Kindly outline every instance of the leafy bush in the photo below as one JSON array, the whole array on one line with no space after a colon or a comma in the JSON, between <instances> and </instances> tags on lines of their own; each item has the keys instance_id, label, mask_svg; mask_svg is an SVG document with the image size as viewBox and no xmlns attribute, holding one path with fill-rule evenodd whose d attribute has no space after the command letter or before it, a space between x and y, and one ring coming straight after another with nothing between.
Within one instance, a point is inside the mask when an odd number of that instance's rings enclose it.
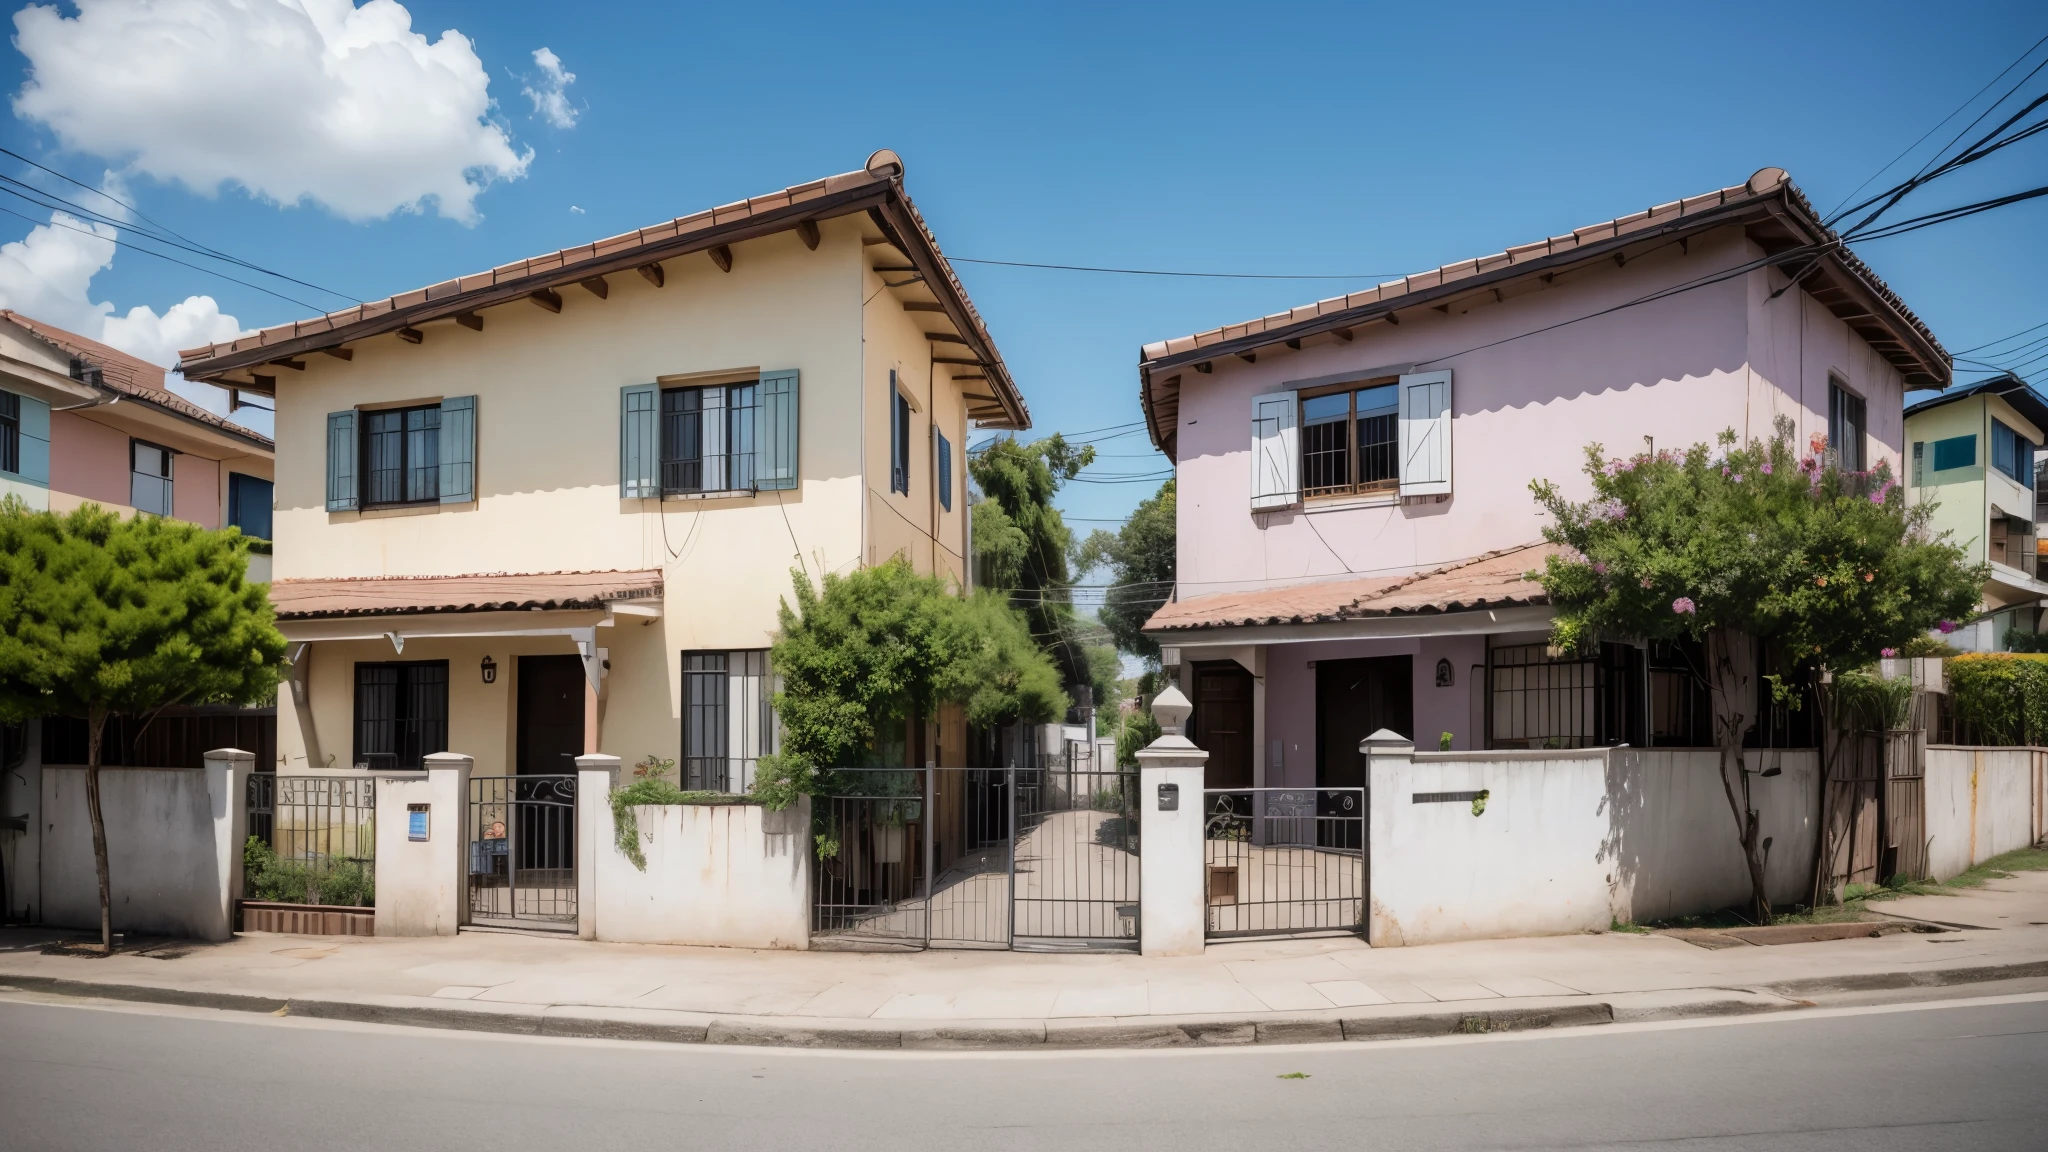
<instances>
[{"instance_id":1,"label":"leafy bush","mask_svg":"<svg viewBox=\"0 0 2048 1152\"><path fill-rule=\"evenodd\" d=\"M1831 688L1837 725L1843 729L1882 732L1906 727L1910 717L1913 690L1911 680L1904 677L1886 680L1873 669L1857 669L1837 675Z\"/></svg>"},{"instance_id":2,"label":"leafy bush","mask_svg":"<svg viewBox=\"0 0 2048 1152\"><path fill-rule=\"evenodd\" d=\"M1987 742L2000 745L2025 744L2048 738L2048 655L2008 653L1962 655L1947 661L1947 680L1957 720L1974 725Z\"/></svg>"},{"instance_id":3,"label":"leafy bush","mask_svg":"<svg viewBox=\"0 0 2048 1152\"><path fill-rule=\"evenodd\" d=\"M375 904L374 870L350 859L322 858L312 860L280 859L269 845L256 836L250 836L244 847L245 881L250 900L316 905L369 907Z\"/></svg>"}]
</instances>

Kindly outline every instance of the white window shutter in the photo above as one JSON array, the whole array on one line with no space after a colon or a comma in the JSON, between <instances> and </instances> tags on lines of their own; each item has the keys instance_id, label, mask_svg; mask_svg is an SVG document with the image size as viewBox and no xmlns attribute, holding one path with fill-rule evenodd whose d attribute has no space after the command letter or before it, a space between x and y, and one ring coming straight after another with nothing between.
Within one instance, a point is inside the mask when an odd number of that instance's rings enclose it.
<instances>
[{"instance_id":1,"label":"white window shutter","mask_svg":"<svg viewBox=\"0 0 2048 1152\"><path fill-rule=\"evenodd\" d=\"M1251 508L1256 511L1290 507L1300 503L1298 409L1296 392L1286 391L1256 396L1253 401L1251 481Z\"/></svg>"},{"instance_id":2,"label":"white window shutter","mask_svg":"<svg viewBox=\"0 0 2048 1152\"><path fill-rule=\"evenodd\" d=\"M1451 374L1450 370L1401 375L1399 416L1400 490L1401 496L1446 495L1452 492L1452 459Z\"/></svg>"}]
</instances>

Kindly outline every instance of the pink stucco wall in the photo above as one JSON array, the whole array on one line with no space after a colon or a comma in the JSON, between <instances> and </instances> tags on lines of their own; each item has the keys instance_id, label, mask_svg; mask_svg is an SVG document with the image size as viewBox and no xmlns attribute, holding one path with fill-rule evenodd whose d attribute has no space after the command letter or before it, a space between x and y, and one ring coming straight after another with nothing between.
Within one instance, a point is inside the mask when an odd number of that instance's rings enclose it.
<instances>
[{"instance_id":1,"label":"pink stucco wall","mask_svg":"<svg viewBox=\"0 0 2048 1152\"><path fill-rule=\"evenodd\" d=\"M1835 369L1868 398L1872 454L1898 459L1903 395L1896 372L1842 324L1798 291L1767 300L1784 278L1762 270L1537 334L1524 335L1742 264L1762 254L1732 227L1634 260L1567 275L1545 289L1445 315L1426 309L1404 315L1400 325L1370 324L1350 344L1312 344L1301 351L1264 350L1255 364L1220 357L1211 374L1182 373L1179 433L1180 596L1297 581L1417 570L1540 539L1543 521L1527 488L1532 479L1551 478L1575 496L1587 491L1581 471L1586 444L1598 441L1610 456L1640 452L1648 435L1662 448L1709 442L1725 427L1747 436L1768 436L1776 412L1793 414L1802 434L1826 426L1827 372ZM1452 370L1453 493L1447 501L1331 509L1322 505L1256 514L1249 507L1252 398L1309 379L1409 365Z\"/></svg>"},{"instance_id":2,"label":"pink stucco wall","mask_svg":"<svg viewBox=\"0 0 2048 1152\"><path fill-rule=\"evenodd\" d=\"M177 519L189 521L209 529L221 527L224 496L221 487L219 463L213 460L180 453L173 463L173 514Z\"/></svg>"},{"instance_id":3,"label":"pink stucco wall","mask_svg":"<svg viewBox=\"0 0 2048 1152\"><path fill-rule=\"evenodd\" d=\"M1404 733L1425 750L1437 749L1440 732L1453 732L1454 750L1470 750L1481 745L1471 723L1473 694L1479 681L1471 669L1485 662L1485 638L1478 636L1332 641L1268 646L1265 657L1265 726L1267 786L1279 787L1313 786L1316 782L1316 671L1309 662L1405 654L1412 656L1414 732ZM1449 658L1455 673L1454 686L1438 689L1434 680L1437 661ZM1271 748L1279 742L1281 757L1277 769L1271 761Z\"/></svg>"},{"instance_id":4,"label":"pink stucco wall","mask_svg":"<svg viewBox=\"0 0 2048 1152\"><path fill-rule=\"evenodd\" d=\"M122 431L69 412L51 413L51 490L69 494L88 500L126 506L130 500L129 436Z\"/></svg>"}]
</instances>

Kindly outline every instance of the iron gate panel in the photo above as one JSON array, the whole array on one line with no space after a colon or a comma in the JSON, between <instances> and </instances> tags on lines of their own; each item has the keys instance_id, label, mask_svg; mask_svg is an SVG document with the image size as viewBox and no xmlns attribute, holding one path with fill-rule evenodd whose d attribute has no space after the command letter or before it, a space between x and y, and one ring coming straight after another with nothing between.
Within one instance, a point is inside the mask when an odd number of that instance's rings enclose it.
<instances>
[{"instance_id":1,"label":"iron gate panel","mask_svg":"<svg viewBox=\"0 0 2048 1152\"><path fill-rule=\"evenodd\" d=\"M471 777L468 819L468 913L472 923L498 922L573 930L579 917L576 836L577 776L568 774L530 774L513 776Z\"/></svg>"},{"instance_id":2,"label":"iron gate panel","mask_svg":"<svg viewBox=\"0 0 2048 1152\"><path fill-rule=\"evenodd\" d=\"M331 775L313 776L279 775L273 772L252 772L246 780L244 801L248 835L270 848L269 863L263 870L245 869L243 898L312 903L374 902L376 783L375 777Z\"/></svg>"},{"instance_id":3,"label":"iron gate panel","mask_svg":"<svg viewBox=\"0 0 2048 1152\"><path fill-rule=\"evenodd\" d=\"M1053 757L1042 767L1019 769L861 769L836 772L832 795L817 798L812 927L814 938L826 944L961 948L1137 946L1138 898L1137 773L1076 768L1072 758Z\"/></svg>"},{"instance_id":4,"label":"iron gate panel","mask_svg":"<svg viewBox=\"0 0 2048 1152\"><path fill-rule=\"evenodd\" d=\"M1362 788L1249 788L1205 791L1205 885L1209 938L1363 931L1366 902L1366 790Z\"/></svg>"}]
</instances>

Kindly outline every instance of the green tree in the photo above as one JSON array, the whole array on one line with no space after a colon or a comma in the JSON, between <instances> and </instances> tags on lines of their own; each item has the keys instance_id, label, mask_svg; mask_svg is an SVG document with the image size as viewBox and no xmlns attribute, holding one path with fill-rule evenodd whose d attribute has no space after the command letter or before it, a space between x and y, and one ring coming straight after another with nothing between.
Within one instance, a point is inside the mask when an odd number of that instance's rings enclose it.
<instances>
[{"instance_id":1,"label":"green tree","mask_svg":"<svg viewBox=\"0 0 2048 1152\"><path fill-rule=\"evenodd\" d=\"M0 718L12 723L50 716L82 719L87 733L87 797L98 886L102 950L111 952L111 890L100 782L103 732L110 716L144 717L174 705L251 704L272 696L284 668L286 642L276 628L265 586L246 581L247 543L239 534L151 516L123 520L93 504L64 515L28 511L17 499L0 506Z\"/></svg>"},{"instance_id":2,"label":"green tree","mask_svg":"<svg viewBox=\"0 0 2048 1152\"><path fill-rule=\"evenodd\" d=\"M1705 666L1695 671L1710 691L1724 791L1737 826L1760 922L1770 917L1757 813L1741 748L1758 712L1760 649L1776 654L1779 668L1845 672L1973 608L1986 574L1945 537L1929 533L1932 504L1909 504L1885 464L1870 472L1844 473L1827 464L1825 437L1813 437L1808 455L1796 454L1791 422L1781 417L1772 440L1737 445L1733 431L1721 434L1718 452L1706 446L1606 461L1598 444L1588 447L1586 468L1594 499L1573 503L1551 481L1532 482L1533 493L1554 521L1545 537L1562 548L1538 575L1555 610L1553 643L1567 649L1583 649L1606 637L1701 641ZM1774 698L1796 707L1799 696L1782 678L1772 677Z\"/></svg>"},{"instance_id":3,"label":"green tree","mask_svg":"<svg viewBox=\"0 0 2048 1152\"><path fill-rule=\"evenodd\" d=\"M1114 678L1098 675L1106 667L1090 655L1086 624L1074 613L1069 559L1077 542L1053 501L1061 487L1094 461L1093 446L1072 446L1058 433L1028 444L999 438L970 458L970 472L984 498L973 508L974 547L983 585L1002 590L1025 618L1032 636L1053 660L1066 687L1091 686L1098 701L1115 696Z\"/></svg>"},{"instance_id":4,"label":"green tree","mask_svg":"<svg viewBox=\"0 0 2048 1152\"><path fill-rule=\"evenodd\" d=\"M1143 633L1143 626L1173 592L1176 568L1176 504L1175 481L1167 480L1154 496L1142 502L1115 533L1100 529L1093 531L1077 552L1075 566L1081 572L1107 566L1113 578L1098 617L1120 650L1156 663L1159 655L1158 643Z\"/></svg>"},{"instance_id":5,"label":"green tree","mask_svg":"<svg viewBox=\"0 0 2048 1152\"><path fill-rule=\"evenodd\" d=\"M1052 719L1069 707L1057 670L1034 642L1022 618L995 592L959 597L942 577L917 575L903 559L844 575L826 574L821 587L793 570L795 605L783 601L771 661L782 685L774 700L782 727L781 753L763 759L756 776L755 793L777 808L830 785L822 775L836 768L873 765L890 732L942 702L962 705L969 723L984 727Z\"/></svg>"}]
</instances>

